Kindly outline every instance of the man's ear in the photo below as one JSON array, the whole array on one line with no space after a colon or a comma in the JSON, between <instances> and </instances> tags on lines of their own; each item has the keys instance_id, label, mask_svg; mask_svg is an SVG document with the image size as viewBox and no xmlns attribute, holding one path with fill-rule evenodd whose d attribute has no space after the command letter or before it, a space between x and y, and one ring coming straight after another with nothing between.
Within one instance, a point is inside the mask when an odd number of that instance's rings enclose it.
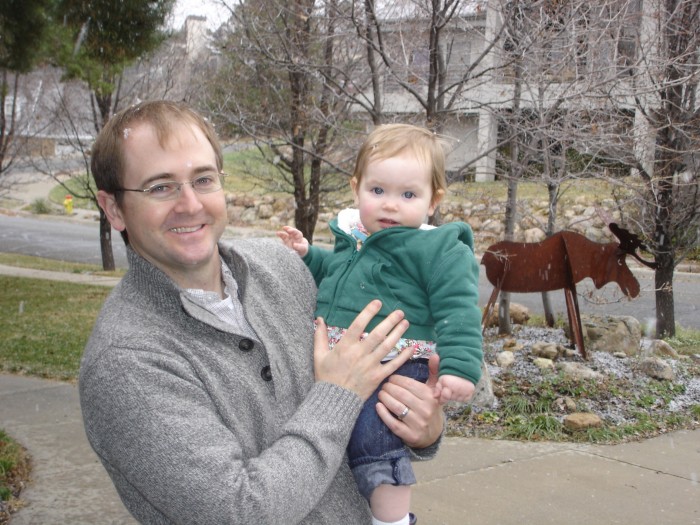
<instances>
[{"instance_id":1,"label":"man's ear","mask_svg":"<svg viewBox=\"0 0 700 525\"><path fill-rule=\"evenodd\" d=\"M441 189L438 189L433 196L428 212L428 216L430 217L434 214L436 209L445 196L445 191Z\"/></svg>"},{"instance_id":2,"label":"man's ear","mask_svg":"<svg viewBox=\"0 0 700 525\"><path fill-rule=\"evenodd\" d=\"M358 182L356 177L353 177L350 179L350 183L353 194L354 200L354 204L355 206L359 206L358 192Z\"/></svg>"},{"instance_id":3,"label":"man's ear","mask_svg":"<svg viewBox=\"0 0 700 525\"><path fill-rule=\"evenodd\" d=\"M122 211L118 204L114 195L101 190L97 191L97 200L100 207L104 212L113 228L118 231L124 231L126 227L123 217Z\"/></svg>"}]
</instances>

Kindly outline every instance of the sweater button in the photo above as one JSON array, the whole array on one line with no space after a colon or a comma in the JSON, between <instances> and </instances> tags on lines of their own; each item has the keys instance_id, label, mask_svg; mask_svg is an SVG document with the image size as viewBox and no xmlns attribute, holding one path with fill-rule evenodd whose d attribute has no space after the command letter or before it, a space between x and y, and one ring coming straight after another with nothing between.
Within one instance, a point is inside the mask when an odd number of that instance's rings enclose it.
<instances>
[{"instance_id":1,"label":"sweater button","mask_svg":"<svg viewBox=\"0 0 700 525\"><path fill-rule=\"evenodd\" d=\"M261 376L264 381L271 381L272 379L272 374L270 366L269 365L264 367L261 370Z\"/></svg>"},{"instance_id":2,"label":"sweater button","mask_svg":"<svg viewBox=\"0 0 700 525\"><path fill-rule=\"evenodd\" d=\"M238 348L242 351L247 352L252 350L254 346L254 342L252 340L248 339L242 339L239 343Z\"/></svg>"}]
</instances>

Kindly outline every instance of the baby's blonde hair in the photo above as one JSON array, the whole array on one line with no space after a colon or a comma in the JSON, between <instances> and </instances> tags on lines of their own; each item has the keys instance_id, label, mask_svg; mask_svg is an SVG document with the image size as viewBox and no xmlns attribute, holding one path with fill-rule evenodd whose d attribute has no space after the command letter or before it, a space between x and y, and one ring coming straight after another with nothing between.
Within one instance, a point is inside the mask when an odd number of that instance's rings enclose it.
<instances>
[{"instance_id":1,"label":"baby's blonde hair","mask_svg":"<svg viewBox=\"0 0 700 525\"><path fill-rule=\"evenodd\" d=\"M353 174L356 184L360 183L362 176L370 162L387 159L398 156L405 152L410 152L418 161L423 163L430 168L433 200L446 193L445 158L445 141L428 129L408 124L388 124L378 126L367 136L358 153Z\"/></svg>"}]
</instances>

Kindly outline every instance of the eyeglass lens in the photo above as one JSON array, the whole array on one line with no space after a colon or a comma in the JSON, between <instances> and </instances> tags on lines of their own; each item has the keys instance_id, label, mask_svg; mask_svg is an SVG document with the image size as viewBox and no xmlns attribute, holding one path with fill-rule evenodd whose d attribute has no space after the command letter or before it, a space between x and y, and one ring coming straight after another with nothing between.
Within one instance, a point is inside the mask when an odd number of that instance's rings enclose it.
<instances>
[{"instance_id":1,"label":"eyeglass lens","mask_svg":"<svg viewBox=\"0 0 700 525\"><path fill-rule=\"evenodd\" d=\"M174 181L168 181L155 184L143 191L152 198L158 200L165 200L175 198L179 195L183 185L190 185L195 192L202 194L211 193L222 189L222 176L218 174L201 175L191 181L182 183Z\"/></svg>"}]
</instances>

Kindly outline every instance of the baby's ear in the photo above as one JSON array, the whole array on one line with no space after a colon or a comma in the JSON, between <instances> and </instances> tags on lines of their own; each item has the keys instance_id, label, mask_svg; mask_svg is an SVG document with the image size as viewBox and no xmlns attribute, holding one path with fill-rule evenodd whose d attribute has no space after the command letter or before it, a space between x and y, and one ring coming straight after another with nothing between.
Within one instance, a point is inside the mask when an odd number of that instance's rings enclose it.
<instances>
[{"instance_id":1,"label":"baby's ear","mask_svg":"<svg viewBox=\"0 0 700 525\"><path fill-rule=\"evenodd\" d=\"M431 204L428 211L428 215L431 216L433 215L437 207L443 199L445 194L445 191L439 188L434 194L431 201Z\"/></svg>"},{"instance_id":2,"label":"baby's ear","mask_svg":"<svg viewBox=\"0 0 700 525\"><path fill-rule=\"evenodd\" d=\"M353 195L354 201L354 205L357 206L359 205L358 194L358 182L356 177L353 177L350 179L350 183Z\"/></svg>"}]
</instances>

